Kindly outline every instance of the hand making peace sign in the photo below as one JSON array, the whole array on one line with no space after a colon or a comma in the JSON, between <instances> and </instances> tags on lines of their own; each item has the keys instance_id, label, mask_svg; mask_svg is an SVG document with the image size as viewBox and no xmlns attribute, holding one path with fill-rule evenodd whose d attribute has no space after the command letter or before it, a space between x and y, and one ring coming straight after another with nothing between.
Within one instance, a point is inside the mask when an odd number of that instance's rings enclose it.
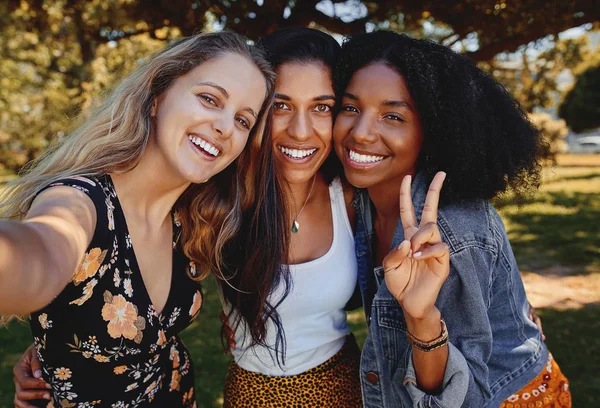
<instances>
[{"instance_id":1,"label":"hand making peace sign","mask_svg":"<svg viewBox=\"0 0 600 408\"><path fill-rule=\"evenodd\" d=\"M435 307L435 302L442 286L449 274L450 267L448 246L442 241L437 222L438 206L440 193L446 174L439 171L431 182L426 198L421 218L422 223L418 224L411 196L411 176L405 176L402 182L400 192L400 213L405 240L388 254L383 261L383 266L385 273L385 281L390 292L398 301L407 317L414 319L423 319L429 316L431 312Z\"/></svg>"}]
</instances>

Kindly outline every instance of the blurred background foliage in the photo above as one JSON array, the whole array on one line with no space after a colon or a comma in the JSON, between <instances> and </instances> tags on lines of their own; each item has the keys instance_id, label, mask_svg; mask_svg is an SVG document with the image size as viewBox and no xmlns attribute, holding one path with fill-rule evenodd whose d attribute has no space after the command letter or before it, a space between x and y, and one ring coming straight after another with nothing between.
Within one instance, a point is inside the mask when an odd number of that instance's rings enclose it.
<instances>
[{"instance_id":1,"label":"blurred background foliage","mask_svg":"<svg viewBox=\"0 0 600 408\"><path fill-rule=\"evenodd\" d=\"M583 74L582 81L590 81L588 71L594 67L589 61L600 61L597 45L590 47L587 34L598 27L600 11L596 0L507 1L503 0L434 0L419 2L336 0L250 0L5 0L0 5L0 169L7 173L14 172L45 149L52 141L65 136L76 118L89 112L94 100L112 87L120 76L134 68L144 57L163 46L167 41L203 30L233 29L255 39L284 26L309 26L323 29L341 36L380 28L406 32L416 36L430 38L465 53L478 62L480 66L509 87L527 111L557 109L564 92L557 82L565 71ZM566 121L576 120L568 113L589 102L574 89L568 103L576 108L563 108ZM578 129L596 126L600 116L592 113L589 120L576 125ZM564 39L558 34L577 26L578 36Z\"/></svg>"}]
</instances>

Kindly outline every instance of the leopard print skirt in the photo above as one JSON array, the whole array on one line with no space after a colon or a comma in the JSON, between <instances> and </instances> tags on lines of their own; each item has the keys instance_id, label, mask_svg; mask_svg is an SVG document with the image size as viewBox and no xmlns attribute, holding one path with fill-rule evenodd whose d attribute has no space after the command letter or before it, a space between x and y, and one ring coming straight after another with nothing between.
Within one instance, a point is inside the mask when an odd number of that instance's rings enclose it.
<instances>
[{"instance_id":1,"label":"leopard print skirt","mask_svg":"<svg viewBox=\"0 0 600 408\"><path fill-rule=\"evenodd\" d=\"M234 361L231 365L226 379L224 393L224 408L287 408L291 407L314 408L334 407L339 408L362 408L361 388L359 375L360 351L353 335L349 335L340 351L327 361L303 373L292 376L268 376L241 369Z\"/></svg>"}]
</instances>

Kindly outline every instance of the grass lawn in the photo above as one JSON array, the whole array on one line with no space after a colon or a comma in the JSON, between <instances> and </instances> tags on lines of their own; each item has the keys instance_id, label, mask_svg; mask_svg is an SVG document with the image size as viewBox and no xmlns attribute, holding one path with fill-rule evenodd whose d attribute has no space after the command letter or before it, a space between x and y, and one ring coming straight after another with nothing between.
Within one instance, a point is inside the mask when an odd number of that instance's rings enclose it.
<instances>
[{"instance_id":1,"label":"grass lawn","mask_svg":"<svg viewBox=\"0 0 600 408\"><path fill-rule=\"evenodd\" d=\"M516 256L522 269L542 273L576 274L586 276L600 273L600 156L565 156L559 156L558 166L544 169L544 184L536 196L517 205L511 197L505 197L496 203L506 224ZM600 305L589 305L583 308L562 310L550 309L538 310L542 317L548 345L570 381L574 399L574 406L578 408L595 408L600 406L600 321ZM213 281L206 282L206 297L203 310L198 320L182 334L182 338L194 356L197 379L198 407L219 407L221 403L222 387L230 358L222 353L220 342L219 300ZM28 327L15 322L0 331L0 407L11 407L13 398L12 367L30 341ZM349 321L360 344L364 342L366 332L362 310L349 314Z\"/></svg>"}]
</instances>

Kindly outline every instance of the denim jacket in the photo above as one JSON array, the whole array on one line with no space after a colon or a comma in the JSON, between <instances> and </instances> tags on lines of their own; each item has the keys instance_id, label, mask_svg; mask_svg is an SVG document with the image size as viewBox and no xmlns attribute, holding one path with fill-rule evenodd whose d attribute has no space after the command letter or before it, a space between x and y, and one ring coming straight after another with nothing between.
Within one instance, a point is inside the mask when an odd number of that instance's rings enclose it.
<instances>
[{"instance_id":1,"label":"denim jacket","mask_svg":"<svg viewBox=\"0 0 600 408\"><path fill-rule=\"evenodd\" d=\"M443 239L450 248L450 273L435 303L446 323L449 335L449 354L441 392L437 395L427 394L418 388L402 309L387 289L381 267L375 267L371 247L373 231L372 217L373 207L366 191L359 191L354 202L358 217L355 243L358 262L359 283L369 330L361 359L361 380L364 404L366 408L433 407L497 407L507 398L522 388L540 373L547 361L548 351L535 324L528 317L529 307L520 274L501 219L493 207L486 201L447 205L439 208L438 223ZM418 174L413 182L412 197L418 220L422 211L429 182L423 174ZM399 218L393 239L393 247L399 245L404 239L403 229Z\"/></svg>"}]
</instances>

